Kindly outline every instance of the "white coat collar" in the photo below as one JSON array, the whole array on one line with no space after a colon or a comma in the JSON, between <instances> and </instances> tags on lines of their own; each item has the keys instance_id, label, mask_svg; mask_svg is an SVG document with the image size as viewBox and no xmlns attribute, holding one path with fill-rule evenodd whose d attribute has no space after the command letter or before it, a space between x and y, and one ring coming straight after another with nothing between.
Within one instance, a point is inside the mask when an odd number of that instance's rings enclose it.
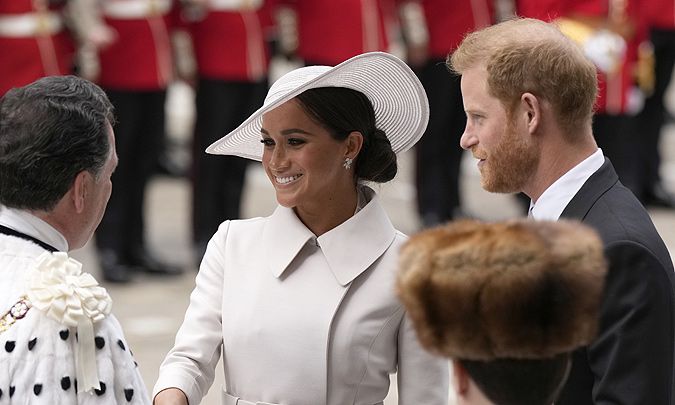
<instances>
[{"instance_id":1,"label":"white coat collar","mask_svg":"<svg viewBox=\"0 0 675 405\"><path fill-rule=\"evenodd\" d=\"M0 224L33 237L52 246L61 251L68 252L69 249L67 240L63 235L48 223L33 215L27 211L8 207L0 204Z\"/></svg>"},{"instance_id":2,"label":"white coat collar","mask_svg":"<svg viewBox=\"0 0 675 405\"><path fill-rule=\"evenodd\" d=\"M395 238L396 231L373 190L364 186L360 186L370 200L364 207L348 220L317 238L299 219L291 208L279 206L268 219L263 232L263 246L268 247L267 251L270 268L275 277L280 277L288 267L291 262L308 242L316 240L336 280L343 286L348 284L369 267L387 250Z\"/></svg>"}]
</instances>

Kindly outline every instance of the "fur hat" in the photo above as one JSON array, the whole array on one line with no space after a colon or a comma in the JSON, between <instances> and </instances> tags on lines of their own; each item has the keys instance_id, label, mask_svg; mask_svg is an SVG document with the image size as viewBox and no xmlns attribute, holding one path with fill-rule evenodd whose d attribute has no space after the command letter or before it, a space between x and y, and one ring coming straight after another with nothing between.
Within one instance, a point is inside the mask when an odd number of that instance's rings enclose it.
<instances>
[{"instance_id":1,"label":"fur hat","mask_svg":"<svg viewBox=\"0 0 675 405\"><path fill-rule=\"evenodd\" d=\"M422 232L412 237L402 248L397 286L399 295L409 312L420 341L428 350L452 358L487 361L503 358L519 359L548 358L589 343L596 334L599 308L607 269L601 240L593 230L577 222L567 221L554 222L522 220L493 223L463 220Z\"/></svg>"}]
</instances>

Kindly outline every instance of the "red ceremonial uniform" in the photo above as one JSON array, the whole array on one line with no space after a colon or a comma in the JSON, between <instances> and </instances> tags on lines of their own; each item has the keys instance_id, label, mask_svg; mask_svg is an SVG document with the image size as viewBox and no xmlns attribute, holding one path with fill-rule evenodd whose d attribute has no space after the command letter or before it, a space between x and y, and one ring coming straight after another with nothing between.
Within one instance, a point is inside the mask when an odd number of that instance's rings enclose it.
<instances>
[{"instance_id":1,"label":"red ceremonial uniform","mask_svg":"<svg viewBox=\"0 0 675 405\"><path fill-rule=\"evenodd\" d=\"M116 38L113 43L99 51L99 58L101 69L98 83L104 88L120 90L152 90L165 89L172 77L172 59L169 32L175 21L175 12L172 0L104 0L101 5L105 24L114 30Z\"/></svg>"},{"instance_id":2,"label":"red ceremonial uniform","mask_svg":"<svg viewBox=\"0 0 675 405\"><path fill-rule=\"evenodd\" d=\"M603 19L609 19L611 14L617 11L612 9L616 3L622 3L627 9L620 12L627 16L636 15L636 1L582 0L518 0L516 13L520 16L541 19L548 22L560 17L568 17L573 16ZM633 81L632 73L636 58L639 41L630 39L627 43L626 54L617 71L609 75L599 72L598 76L599 82L599 91L596 106L596 112L616 115L626 113L629 109L629 99Z\"/></svg>"},{"instance_id":3,"label":"red ceremonial uniform","mask_svg":"<svg viewBox=\"0 0 675 405\"><path fill-rule=\"evenodd\" d=\"M516 0L516 14L522 17L525 17L539 19L545 21L551 21L559 16L559 4L560 0Z\"/></svg>"},{"instance_id":4,"label":"red ceremonial uniform","mask_svg":"<svg viewBox=\"0 0 675 405\"><path fill-rule=\"evenodd\" d=\"M26 0L0 0L0 52L2 60L0 64L0 96L7 92L11 88L25 85L45 76L67 74L71 72L74 47L71 37L64 27L62 16L62 10L67 2Z\"/></svg>"},{"instance_id":5,"label":"red ceremonial uniform","mask_svg":"<svg viewBox=\"0 0 675 405\"><path fill-rule=\"evenodd\" d=\"M215 0L210 2L205 16L189 24L199 76L204 78L234 81L257 81L266 76L269 57L266 50L264 34L260 16L261 12L262 1L247 8L240 5L241 1L231 0Z\"/></svg>"},{"instance_id":6,"label":"red ceremonial uniform","mask_svg":"<svg viewBox=\"0 0 675 405\"><path fill-rule=\"evenodd\" d=\"M387 50L388 45L387 32L385 26L385 11L386 6L383 1L375 0L297 0L289 2L294 5L297 14L298 24L298 55L305 61L327 65L335 65L356 55L366 52Z\"/></svg>"},{"instance_id":7,"label":"red ceremonial uniform","mask_svg":"<svg viewBox=\"0 0 675 405\"><path fill-rule=\"evenodd\" d=\"M616 72L606 74L599 71L599 91L596 106L596 113L614 115L632 113L636 113L630 103L631 91L634 83L633 70L636 62L638 45L643 38L645 33L640 27L636 27L636 34L626 41L626 53ZM566 0L562 15L577 15L609 20L614 15L619 15L625 18L638 15L636 1L594 0ZM630 23L638 23L637 18Z\"/></svg>"},{"instance_id":8,"label":"red ceremonial uniform","mask_svg":"<svg viewBox=\"0 0 675 405\"><path fill-rule=\"evenodd\" d=\"M429 57L434 58L445 58L449 52L454 51L466 34L472 31L491 25L494 17L494 9L493 0L463 0L459 1L437 0L422 0L429 39Z\"/></svg>"},{"instance_id":9,"label":"red ceremonial uniform","mask_svg":"<svg viewBox=\"0 0 675 405\"><path fill-rule=\"evenodd\" d=\"M675 29L675 0L649 0L640 5L644 15L653 28L664 29Z\"/></svg>"}]
</instances>

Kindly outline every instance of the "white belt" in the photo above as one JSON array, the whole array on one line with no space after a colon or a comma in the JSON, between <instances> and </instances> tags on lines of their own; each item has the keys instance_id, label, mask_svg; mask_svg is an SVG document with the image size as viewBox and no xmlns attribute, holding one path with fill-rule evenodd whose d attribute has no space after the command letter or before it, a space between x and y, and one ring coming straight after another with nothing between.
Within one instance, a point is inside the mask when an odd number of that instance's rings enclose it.
<instances>
[{"instance_id":1,"label":"white belt","mask_svg":"<svg viewBox=\"0 0 675 405\"><path fill-rule=\"evenodd\" d=\"M136 19L167 14L171 8L171 0L122 0L118 1L107 1L103 3L103 14L108 17L119 19Z\"/></svg>"},{"instance_id":2,"label":"white belt","mask_svg":"<svg viewBox=\"0 0 675 405\"><path fill-rule=\"evenodd\" d=\"M279 405L275 404L266 402L256 402L244 400L238 397L231 395L227 393L223 390L221 390L222 405ZM372 405L383 405L383 402L379 402Z\"/></svg>"},{"instance_id":3,"label":"white belt","mask_svg":"<svg viewBox=\"0 0 675 405\"><path fill-rule=\"evenodd\" d=\"M254 11L259 9L263 5L263 0L208 0L207 5L208 9L212 10L221 11Z\"/></svg>"},{"instance_id":4,"label":"white belt","mask_svg":"<svg viewBox=\"0 0 675 405\"><path fill-rule=\"evenodd\" d=\"M0 37L33 37L39 35L52 35L61 31L63 27L63 23L60 14L53 12L45 12L41 13L29 13L13 15L6 15L0 16Z\"/></svg>"},{"instance_id":5,"label":"white belt","mask_svg":"<svg viewBox=\"0 0 675 405\"><path fill-rule=\"evenodd\" d=\"M222 396L222 405L279 405L277 404L270 403L264 402L259 402L247 401L235 396L230 395L223 390L221 390Z\"/></svg>"}]
</instances>

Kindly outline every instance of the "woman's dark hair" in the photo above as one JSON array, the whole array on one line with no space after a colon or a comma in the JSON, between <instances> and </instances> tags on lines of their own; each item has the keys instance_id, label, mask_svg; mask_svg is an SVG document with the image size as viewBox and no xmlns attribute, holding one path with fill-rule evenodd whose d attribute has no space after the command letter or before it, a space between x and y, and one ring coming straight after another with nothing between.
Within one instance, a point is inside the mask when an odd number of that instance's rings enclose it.
<instances>
[{"instance_id":1,"label":"woman's dark hair","mask_svg":"<svg viewBox=\"0 0 675 405\"><path fill-rule=\"evenodd\" d=\"M296 97L304 109L314 120L327 129L334 139L343 140L352 132L357 131L363 135L363 145L355 161L355 178L381 183L392 180L397 172L397 161L389 140L384 132L376 127L374 110L371 101L362 93L352 89L337 87L325 87L307 90Z\"/></svg>"}]
</instances>

